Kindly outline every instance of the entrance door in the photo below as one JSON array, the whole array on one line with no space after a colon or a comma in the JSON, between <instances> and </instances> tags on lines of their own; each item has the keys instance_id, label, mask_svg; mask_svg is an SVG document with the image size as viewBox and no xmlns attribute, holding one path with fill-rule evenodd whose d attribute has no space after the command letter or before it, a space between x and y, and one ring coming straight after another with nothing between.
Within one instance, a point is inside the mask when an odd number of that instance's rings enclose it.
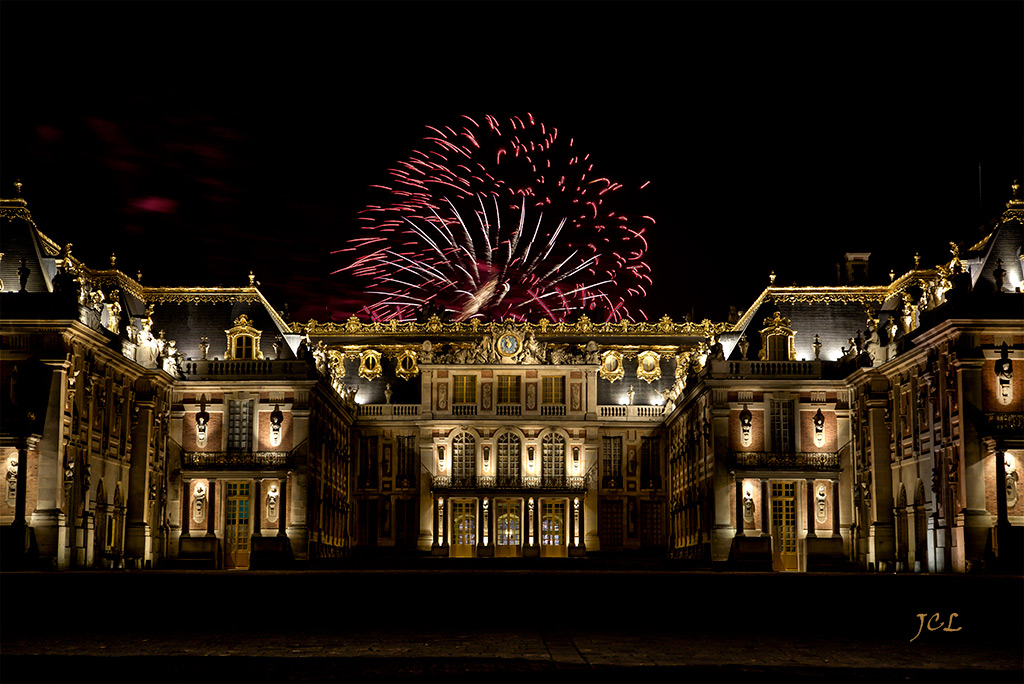
<instances>
[{"instance_id":1,"label":"entrance door","mask_svg":"<svg viewBox=\"0 0 1024 684\"><path fill-rule=\"evenodd\" d=\"M243 568L249 566L250 532L250 483L226 483L225 513L225 567L232 568Z\"/></svg>"},{"instance_id":2,"label":"entrance door","mask_svg":"<svg viewBox=\"0 0 1024 684\"><path fill-rule=\"evenodd\" d=\"M521 549L521 505L519 501L500 501L496 502L497 527L495 545L495 557L512 557L520 555Z\"/></svg>"},{"instance_id":3,"label":"entrance door","mask_svg":"<svg viewBox=\"0 0 1024 684\"><path fill-rule=\"evenodd\" d=\"M475 512L476 505L475 501L452 501L452 536L451 557L470 557L474 555L476 539Z\"/></svg>"},{"instance_id":4,"label":"entrance door","mask_svg":"<svg viewBox=\"0 0 1024 684\"><path fill-rule=\"evenodd\" d=\"M797 531L796 516L796 482L771 482L772 500L772 535L773 569L777 571L798 571Z\"/></svg>"},{"instance_id":5,"label":"entrance door","mask_svg":"<svg viewBox=\"0 0 1024 684\"><path fill-rule=\"evenodd\" d=\"M565 533L565 501L541 501L541 557L565 557L567 553Z\"/></svg>"}]
</instances>

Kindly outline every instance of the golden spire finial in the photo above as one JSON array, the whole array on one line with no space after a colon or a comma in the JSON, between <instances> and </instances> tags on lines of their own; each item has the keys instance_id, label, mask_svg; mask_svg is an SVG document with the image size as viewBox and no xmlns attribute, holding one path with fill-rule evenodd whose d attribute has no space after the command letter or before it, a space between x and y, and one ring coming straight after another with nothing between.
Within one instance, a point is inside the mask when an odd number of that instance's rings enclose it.
<instances>
[{"instance_id":1,"label":"golden spire finial","mask_svg":"<svg viewBox=\"0 0 1024 684\"><path fill-rule=\"evenodd\" d=\"M889 273L890 280L891 284L894 281L895 277L895 273L894 269L891 269Z\"/></svg>"},{"instance_id":2,"label":"golden spire finial","mask_svg":"<svg viewBox=\"0 0 1024 684\"><path fill-rule=\"evenodd\" d=\"M919 253L915 253L914 258L914 268L919 270L920 266L920 262L921 258Z\"/></svg>"},{"instance_id":3,"label":"golden spire finial","mask_svg":"<svg viewBox=\"0 0 1024 684\"><path fill-rule=\"evenodd\" d=\"M23 186L22 182L18 179L14 183L16 198L21 198L21 190Z\"/></svg>"},{"instance_id":4,"label":"golden spire finial","mask_svg":"<svg viewBox=\"0 0 1024 684\"><path fill-rule=\"evenodd\" d=\"M112 252L110 256L110 267L112 270L116 268L116 253Z\"/></svg>"},{"instance_id":5,"label":"golden spire finial","mask_svg":"<svg viewBox=\"0 0 1024 684\"><path fill-rule=\"evenodd\" d=\"M1019 207L1024 204L1024 200L1021 196L1020 181L1015 179L1011 184L1011 200L1006 204L1007 208L1014 207Z\"/></svg>"},{"instance_id":6,"label":"golden spire finial","mask_svg":"<svg viewBox=\"0 0 1024 684\"><path fill-rule=\"evenodd\" d=\"M254 272L250 269L249 276L249 287L255 287L255 279Z\"/></svg>"},{"instance_id":7,"label":"golden spire finial","mask_svg":"<svg viewBox=\"0 0 1024 684\"><path fill-rule=\"evenodd\" d=\"M776 277L774 270L773 269L769 275L769 281L770 285L773 285L775 281Z\"/></svg>"}]
</instances>

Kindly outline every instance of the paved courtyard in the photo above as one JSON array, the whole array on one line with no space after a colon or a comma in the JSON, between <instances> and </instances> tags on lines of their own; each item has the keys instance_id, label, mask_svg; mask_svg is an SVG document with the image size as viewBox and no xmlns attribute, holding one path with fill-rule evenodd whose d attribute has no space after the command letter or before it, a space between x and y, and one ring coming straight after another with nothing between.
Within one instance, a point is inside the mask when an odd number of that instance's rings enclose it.
<instances>
[{"instance_id":1,"label":"paved courtyard","mask_svg":"<svg viewBox=\"0 0 1024 684\"><path fill-rule=\"evenodd\" d=\"M134 572L12 573L3 574L0 675L3 682L484 681L897 681L901 682L1024 681L1024 581L1020 577L852 575L743 575L720 573L442 570L286 573Z\"/></svg>"}]
</instances>

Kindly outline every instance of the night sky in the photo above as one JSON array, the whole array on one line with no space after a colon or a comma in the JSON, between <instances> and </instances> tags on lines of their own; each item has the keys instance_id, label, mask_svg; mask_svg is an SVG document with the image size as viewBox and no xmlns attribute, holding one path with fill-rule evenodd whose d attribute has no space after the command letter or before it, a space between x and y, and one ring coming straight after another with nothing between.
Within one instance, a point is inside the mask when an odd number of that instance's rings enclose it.
<instances>
[{"instance_id":1,"label":"night sky","mask_svg":"<svg viewBox=\"0 0 1024 684\"><path fill-rule=\"evenodd\" d=\"M345 262L331 252L357 233L357 212L376 196L368 186L388 182L388 169L418 146L429 125L457 124L459 116L531 114L577 140L602 174L632 189L621 201L658 222L647 234L654 286L643 308L650 317L725 319L729 305L745 310L776 271L779 284L835 283L835 263L845 251L871 251L876 276L907 269L918 250L927 266L947 257L945 244L976 239L984 222L1001 214L1013 178L1022 176L1024 2L805 3L540 3L63 3L5 1L0 7L3 103L0 136L2 194L19 178L38 226L96 268L116 251L118 267L149 285L245 285L251 268L276 307L288 305L296 320L348 317L358 284L330 274Z\"/></svg>"}]
</instances>

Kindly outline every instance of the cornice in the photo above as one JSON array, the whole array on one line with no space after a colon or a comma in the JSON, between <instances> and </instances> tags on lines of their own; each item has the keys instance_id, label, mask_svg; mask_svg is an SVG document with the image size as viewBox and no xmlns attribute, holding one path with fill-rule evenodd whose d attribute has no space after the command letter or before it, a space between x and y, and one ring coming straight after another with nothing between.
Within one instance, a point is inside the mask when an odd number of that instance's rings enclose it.
<instances>
[{"instance_id":1,"label":"cornice","mask_svg":"<svg viewBox=\"0 0 1024 684\"><path fill-rule=\"evenodd\" d=\"M312 318L306 323L291 322L290 328L293 332L307 334L313 337L332 336L353 337L368 336L422 336L441 335L459 337L474 337L484 334L494 334L510 330L526 334L533 333L539 337L564 335L601 337L610 336L690 336L709 337L729 331L730 327L728 323L713 323L706 319L700 323L684 322L674 322L666 315L656 322L633 322L629 321L594 323L585 315L575 322L553 322L543 319L535 323L526 321L481 321L477 319L467 322L443 322L435 315L426 322L363 322L354 315L342 323L329 322L321 323Z\"/></svg>"}]
</instances>

